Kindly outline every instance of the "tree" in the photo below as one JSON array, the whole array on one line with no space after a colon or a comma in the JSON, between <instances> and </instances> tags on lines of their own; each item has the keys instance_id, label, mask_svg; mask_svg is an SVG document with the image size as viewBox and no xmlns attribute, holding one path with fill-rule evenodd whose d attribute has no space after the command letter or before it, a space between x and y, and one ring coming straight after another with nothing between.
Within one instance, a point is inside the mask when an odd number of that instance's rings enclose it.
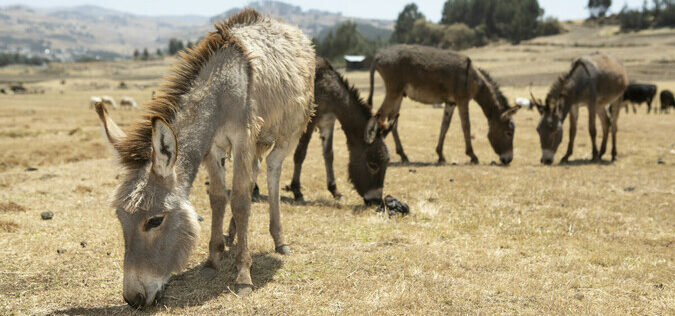
<instances>
[{"instance_id":1,"label":"tree","mask_svg":"<svg viewBox=\"0 0 675 316\"><path fill-rule=\"evenodd\" d=\"M415 21L419 20L424 18L424 16L418 9L417 4L411 3L405 6L403 10L398 16L396 23L394 32L391 36L390 41L393 43L407 43L408 41L409 33L412 31Z\"/></svg>"},{"instance_id":2,"label":"tree","mask_svg":"<svg viewBox=\"0 0 675 316\"><path fill-rule=\"evenodd\" d=\"M591 16L591 18L595 18L597 17L604 18L605 16L612 4L612 0L589 0L588 3L587 8L589 9Z\"/></svg>"},{"instance_id":3,"label":"tree","mask_svg":"<svg viewBox=\"0 0 675 316\"><path fill-rule=\"evenodd\" d=\"M182 41L179 40L174 38L171 38L169 42L168 49L169 56L170 55L174 55L180 51L184 49L184 47Z\"/></svg>"},{"instance_id":4,"label":"tree","mask_svg":"<svg viewBox=\"0 0 675 316\"><path fill-rule=\"evenodd\" d=\"M141 59L144 60L149 60L149 53L146 47L145 49L144 47Z\"/></svg>"},{"instance_id":5,"label":"tree","mask_svg":"<svg viewBox=\"0 0 675 316\"><path fill-rule=\"evenodd\" d=\"M156 54L158 57L162 57L163 55L163 54L160 48L157 48L156 53Z\"/></svg>"},{"instance_id":6,"label":"tree","mask_svg":"<svg viewBox=\"0 0 675 316\"><path fill-rule=\"evenodd\" d=\"M140 51L139 53L138 49L135 49L133 53L133 55L134 59L138 59L140 55Z\"/></svg>"},{"instance_id":7,"label":"tree","mask_svg":"<svg viewBox=\"0 0 675 316\"><path fill-rule=\"evenodd\" d=\"M188 41L186 45L187 48L192 49L194 45L193 44L191 41Z\"/></svg>"}]
</instances>

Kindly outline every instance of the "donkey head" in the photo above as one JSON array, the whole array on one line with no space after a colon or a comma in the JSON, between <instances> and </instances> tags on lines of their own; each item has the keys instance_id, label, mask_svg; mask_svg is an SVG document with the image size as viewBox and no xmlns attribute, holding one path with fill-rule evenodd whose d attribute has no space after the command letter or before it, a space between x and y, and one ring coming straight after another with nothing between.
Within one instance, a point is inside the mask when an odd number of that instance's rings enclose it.
<instances>
[{"instance_id":1,"label":"donkey head","mask_svg":"<svg viewBox=\"0 0 675 316\"><path fill-rule=\"evenodd\" d=\"M500 160L504 165L508 165L513 159L513 142L515 130L515 126L512 117L521 107L520 104L502 111L498 119L494 119L488 120L489 127L488 134L488 139L494 150L500 156Z\"/></svg>"},{"instance_id":2,"label":"donkey head","mask_svg":"<svg viewBox=\"0 0 675 316\"><path fill-rule=\"evenodd\" d=\"M532 96L532 101L540 113L540 120L536 129L539 135L542 152L542 156L540 162L544 164L551 164L553 160L556 151L562 140L563 134L563 124L562 115L560 109L561 107L560 100L552 100L552 98L547 98L546 104L542 104L541 101Z\"/></svg>"},{"instance_id":3,"label":"donkey head","mask_svg":"<svg viewBox=\"0 0 675 316\"><path fill-rule=\"evenodd\" d=\"M177 186L175 168L178 145L175 134L167 122L159 117L153 117L151 122L152 126L151 151L151 160L141 167L128 169L123 181L117 189L113 205L122 228L125 244L123 296L128 304L135 307L142 307L150 305L160 299L165 284L172 273L178 271L186 263L199 231L197 216L188 199L187 190ZM96 110L101 121L104 136L112 147L114 152L118 154L116 147L126 135L109 116L103 103L96 103Z\"/></svg>"},{"instance_id":4,"label":"donkey head","mask_svg":"<svg viewBox=\"0 0 675 316\"><path fill-rule=\"evenodd\" d=\"M382 195L385 175L389 160L388 150L384 142L382 137L378 136L369 144L364 142L350 149L350 160L348 166L349 177L356 190L363 198L366 205L379 205L382 201Z\"/></svg>"}]
</instances>

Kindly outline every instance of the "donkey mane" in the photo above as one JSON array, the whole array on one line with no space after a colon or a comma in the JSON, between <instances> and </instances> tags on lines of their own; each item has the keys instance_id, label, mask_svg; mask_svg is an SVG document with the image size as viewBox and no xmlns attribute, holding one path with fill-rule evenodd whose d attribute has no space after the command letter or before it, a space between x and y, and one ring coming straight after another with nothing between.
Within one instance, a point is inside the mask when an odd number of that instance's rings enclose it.
<instances>
[{"instance_id":1,"label":"donkey mane","mask_svg":"<svg viewBox=\"0 0 675 316\"><path fill-rule=\"evenodd\" d=\"M356 101L361 111L366 118L372 117L372 110L371 106L366 103L361 96L359 91L354 85L350 84L348 80L339 72L334 69L331 64L322 58L317 58L317 65L316 69L320 71L325 68L321 67L324 66L330 71L336 74L338 78L340 83L349 93L351 99ZM323 76L316 76L317 79Z\"/></svg>"},{"instance_id":2,"label":"donkey mane","mask_svg":"<svg viewBox=\"0 0 675 316\"><path fill-rule=\"evenodd\" d=\"M479 68L478 69L481 74L485 79L487 83L490 87L496 99L498 108L500 113L508 109L508 101L501 91L500 86L490 75L488 72L483 69Z\"/></svg>"},{"instance_id":3,"label":"donkey mane","mask_svg":"<svg viewBox=\"0 0 675 316\"><path fill-rule=\"evenodd\" d=\"M187 49L179 53L179 59L173 67L170 74L164 78L164 82L155 99L148 102L144 105L146 112L138 122L127 132L127 136L113 146L118 151L121 165L130 168L139 168L146 164L151 159L152 117L159 116L169 123L175 119L176 115L182 108L181 96L188 93L203 67L218 50L227 47L234 48L244 56L249 56L246 49L230 32L231 27L250 25L263 21L266 17L251 9L246 9L226 20L221 21L214 24L216 30L211 32L192 49ZM252 69L249 62L248 69L250 74Z\"/></svg>"},{"instance_id":4,"label":"donkey mane","mask_svg":"<svg viewBox=\"0 0 675 316\"><path fill-rule=\"evenodd\" d=\"M558 98L561 94L565 83L570 74L568 73L569 74L560 75L554 82L551 86L545 100L547 105L549 104L549 100L554 98Z\"/></svg>"}]
</instances>

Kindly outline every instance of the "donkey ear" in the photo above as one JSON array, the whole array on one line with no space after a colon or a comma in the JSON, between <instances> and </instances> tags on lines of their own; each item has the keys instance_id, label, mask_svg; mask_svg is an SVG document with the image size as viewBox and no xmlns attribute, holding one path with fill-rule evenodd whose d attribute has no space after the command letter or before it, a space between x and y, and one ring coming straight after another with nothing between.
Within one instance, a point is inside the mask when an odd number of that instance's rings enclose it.
<instances>
[{"instance_id":1,"label":"donkey ear","mask_svg":"<svg viewBox=\"0 0 675 316\"><path fill-rule=\"evenodd\" d=\"M155 174L165 178L173 175L178 148L177 140L174 132L165 120L158 116L152 117L152 169Z\"/></svg>"},{"instance_id":2,"label":"donkey ear","mask_svg":"<svg viewBox=\"0 0 675 316\"><path fill-rule=\"evenodd\" d=\"M384 140L388 134L388 133L396 127L400 113L396 113L395 117L394 118L389 124L387 128L379 132Z\"/></svg>"},{"instance_id":3,"label":"donkey ear","mask_svg":"<svg viewBox=\"0 0 675 316\"><path fill-rule=\"evenodd\" d=\"M367 144L372 144L378 134L378 115L376 115L371 117L366 125L365 133L364 135L364 139Z\"/></svg>"},{"instance_id":4,"label":"donkey ear","mask_svg":"<svg viewBox=\"0 0 675 316\"><path fill-rule=\"evenodd\" d=\"M511 119L514 114L518 112L519 108L520 110L522 106L521 105L517 105L515 106L510 108L502 113L501 118L503 121L507 121Z\"/></svg>"},{"instance_id":5,"label":"donkey ear","mask_svg":"<svg viewBox=\"0 0 675 316\"><path fill-rule=\"evenodd\" d=\"M117 153L115 149L114 150L114 145L119 142L123 138L127 136L112 119L108 113L106 106L101 102L97 102L95 105L95 110L100 120L102 129L104 136L108 141L112 148L114 153Z\"/></svg>"}]
</instances>

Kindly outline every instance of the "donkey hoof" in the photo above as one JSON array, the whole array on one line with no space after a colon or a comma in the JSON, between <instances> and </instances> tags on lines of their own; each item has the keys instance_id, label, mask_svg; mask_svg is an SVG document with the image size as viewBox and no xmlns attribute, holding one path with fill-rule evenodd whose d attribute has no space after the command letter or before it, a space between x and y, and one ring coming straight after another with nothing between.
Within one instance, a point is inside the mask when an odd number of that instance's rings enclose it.
<instances>
[{"instance_id":1,"label":"donkey hoof","mask_svg":"<svg viewBox=\"0 0 675 316\"><path fill-rule=\"evenodd\" d=\"M342 201L343 199L343 195L340 193L337 193L333 194L334 199L337 201Z\"/></svg>"},{"instance_id":2,"label":"donkey hoof","mask_svg":"<svg viewBox=\"0 0 675 316\"><path fill-rule=\"evenodd\" d=\"M253 286L249 284L235 284L235 292L238 297L245 297L249 296L252 292L253 290Z\"/></svg>"},{"instance_id":3,"label":"donkey hoof","mask_svg":"<svg viewBox=\"0 0 675 316\"><path fill-rule=\"evenodd\" d=\"M217 275L217 271L218 270L213 267L211 267L212 264L209 260L206 265L200 272L201 277L204 279L208 281L213 280Z\"/></svg>"},{"instance_id":4,"label":"donkey hoof","mask_svg":"<svg viewBox=\"0 0 675 316\"><path fill-rule=\"evenodd\" d=\"M285 255L289 255L290 253L290 249L288 245L283 245L275 248L275 251L280 254Z\"/></svg>"},{"instance_id":5,"label":"donkey hoof","mask_svg":"<svg viewBox=\"0 0 675 316\"><path fill-rule=\"evenodd\" d=\"M479 162L478 158L474 158L476 157L472 158L471 159L470 163L475 165L479 164Z\"/></svg>"},{"instance_id":6,"label":"donkey hoof","mask_svg":"<svg viewBox=\"0 0 675 316\"><path fill-rule=\"evenodd\" d=\"M291 186L290 184L285 186L281 189L284 191L292 191L292 185Z\"/></svg>"},{"instance_id":7,"label":"donkey hoof","mask_svg":"<svg viewBox=\"0 0 675 316\"><path fill-rule=\"evenodd\" d=\"M256 203L260 202L264 200L262 196L259 194L253 194L251 198L252 202Z\"/></svg>"},{"instance_id":8,"label":"donkey hoof","mask_svg":"<svg viewBox=\"0 0 675 316\"><path fill-rule=\"evenodd\" d=\"M303 204L305 203L304 196L301 194L294 196L294 202L298 204Z\"/></svg>"}]
</instances>

